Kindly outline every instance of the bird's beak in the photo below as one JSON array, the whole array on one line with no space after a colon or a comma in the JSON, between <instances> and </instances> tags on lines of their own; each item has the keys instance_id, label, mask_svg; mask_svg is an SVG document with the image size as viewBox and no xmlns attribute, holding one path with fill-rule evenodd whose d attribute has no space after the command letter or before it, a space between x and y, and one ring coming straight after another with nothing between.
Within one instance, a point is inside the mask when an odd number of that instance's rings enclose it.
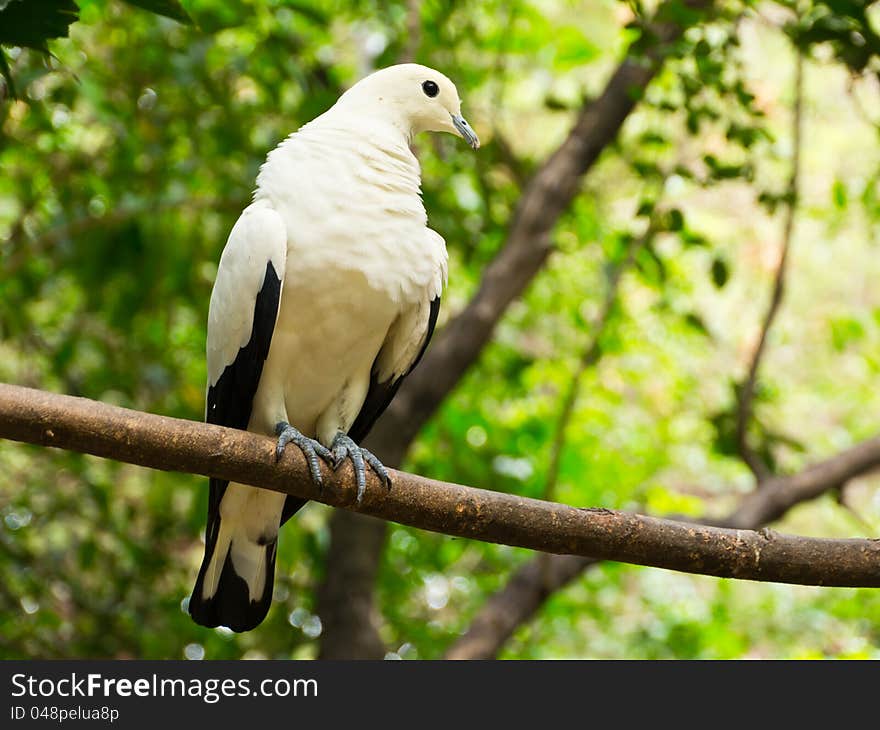
<instances>
[{"instance_id":1,"label":"bird's beak","mask_svg":"<svg viewBox=\"0 0 880 730\"><path fill-rule=\"evenodd\" d=\"M476 134L467 121L461 115L452 114L452 121L455 128L464 140L475 150L480 147L480 143Z\"/></svg>"}]
</instances>

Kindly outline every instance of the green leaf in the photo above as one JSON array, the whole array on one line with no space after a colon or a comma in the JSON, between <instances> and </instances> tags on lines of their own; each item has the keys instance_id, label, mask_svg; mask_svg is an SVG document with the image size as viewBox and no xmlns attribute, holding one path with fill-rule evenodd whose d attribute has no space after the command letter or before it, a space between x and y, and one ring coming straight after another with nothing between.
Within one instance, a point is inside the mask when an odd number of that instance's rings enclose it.
<instances>
[{"instance_id":1,"label":"green leaf","mask_svg":"<svg viewBox=\"0 0 880 730\"><path fill-rule=\"evenodd\" d=\"M13 98L17 98L17 93L8 63L4 51L0 47L0 72L5 82L9 97ZM0 94L0 101L4 97Z\"/></svg>"},{"instance_id":2,"label":"green leaf","mask_svg":"<svg viewBox=\"0 0 880 730\"><path fill-rule=\"evenodd\" d=\"M711 267L711 274L712 280L716 288L720 289L724 287L728 281L730 276L729 265L722 257L716 257L713 261Z\"/></svg>"},{"instance_id":3,"label":"green leaf","mask_svg":"<svg viewBox=\"0 0 880 730\"><path fill-rule=\"evenodd\" d=\"M595 59L599 54L599 50L583 33L577 26L565 26L554 31L556 48L554 64L557 68L566 69L586 64Z\"/></svg>"},{"instance_id":4,"label":"green leaf","mask_svg":"<svg viewBox=\"0 0 880 730\"><path fill-rule=\"evenodd\" d=\"M569 111L575 108L573 104L558 97L549 94L544 100L544 105L547 109L555 111Z\"/></svg>"},{"instance_id":5,"label":"green leaf","mask_svg":"<svg viewBox=\"0 0 880 730\"><path fill-rule=\"evenodd\" d=\"M707 247L710 245L708 239L703 235L692 230L685 229L681 232L680 236L682 243L686 246L703 247Z\"/></svg>"},{"instance_id":6,"label":"green leaf","mask_svg":"<svg viewBox=\"0 0 880 730\"><path fill-rule=\"evenodd\" d=\"M664 146L668 144L668 139L660 133L655 131L647 131L640 136L639 141L641 144L657 146Z\"/></svg>"},{"instance_id":7,"label":"green leaf","mask_svg":"<svg viewBox=\"0 0 880 730\"><path fill-rule=\"evenodd\" d=\"M73 0L11 0L0 11L0 45L25 47L48 52L48 40L67 36L69 25L78 19L79 8Z\"/></svg>"},{"instance_id":8,"label":"green leaf","mask_svg":"<svg viewBox=\"0 0 880 730\"><path fill-rule=\"evenodd\" d=\"M673 209L669 210L667 214L666 226L668 231L680 231L684 226L684 217L681 211L674 207Z\"/></svg>"},{"instance_id":9,"label":"green leaf","mask_svg":"<svg viewBox=\"0 0 880 730\"><path fill-rule=\"evenodd\" d=\"M245 0L225 0L221 4L212 0L188 0L187 5L188 12L203 33L213 34L224 29L236 27L244 25L253 14L253 7L246 4Z\"/></svg>"},{"instance_id":10,"label":"green leaf","mask_svg":"<svg viewBox=\"0 0 880 730\"><path fill-rule=\"evenodd\" d=\"M162 16L168 17L184 24L192 24L192 20L189 15L178 0L122 0L128 4L141 8Z\"/></svg>"},{"instance_id":11,"label":"green leaf","mask_svg":"<svg viewBox=\"0 0 880 730\"><path fill-rule=\"evenodd\" d=\"M865 327L861 321L855 317L851 316L844 316L832 320L830 324L831 329L832 343L836 351L841 352L851 345L865 338L866 332Z\"/></svg>"},{"instance_id":12,"label":"green leaf","mask_svg":"<svg viewBox=\"0 0 880 730\"><path fill-rule=\"evenodd\" d=\"M835 207L839 210L844 210L847 206L848 198L847 189L845 183L838 178L833 184L832 189L832 197Z\"/></svg>"},{"instance_id":13,"label":"green leaf","mask_svg":"<svg viewBox=\"0 0 880 730\"><path fill-rule=\"evenodd\" d=\"M701 18L701 11L700 7L693 7L683 0L676 0L663 4L658 11L656 20L660 22L672 21L684 29L696 24Z\"/></svg>"},{"instance_id":14,"label":"green leaf","mask_svg":"<svg viewBox=\"0 0 880 730\"><path fill-rule=\"evenodd\" d=\"M636 267L649 285L660 286L664 284L667 278L667 271L666 264L656 251L652 245L649 244L642 247L636 258Z\"/></svg>"},{"instance_id":15,"label":"green leaf","mask_svg":"<svg viewBox=\"0 0 880 730\"><path fill-rule=\"evenodd\" d=\"M694 312L687 312L683 318L685 324L699 333L707 337L711 337L711 333L701 316Z\"/></svg>"}]
</instances>

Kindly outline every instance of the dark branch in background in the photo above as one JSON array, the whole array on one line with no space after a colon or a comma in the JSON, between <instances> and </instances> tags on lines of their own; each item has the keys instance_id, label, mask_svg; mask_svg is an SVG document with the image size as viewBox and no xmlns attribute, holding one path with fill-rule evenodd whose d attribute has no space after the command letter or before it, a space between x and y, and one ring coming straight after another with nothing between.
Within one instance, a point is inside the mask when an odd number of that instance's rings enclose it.
<instances>
[{"instance_id":1,"label":"dark branch in background","mask_svg":"<svg viewBox=\"0 0 880 730\"><path fill-rule=\"evenodd\" d=\"M770 302L763 321L758 342L752 356L747 376L740 390L736 426L736 439L738 452L755 477L760 485L771 476L771 469L748 443L748 429L753 416L753 407L760 363L765 350L769 331L774 322L784 297L788 258L796 212L799 200L799 175L802 139L803 75L803 55L796 48L795 85L795 95L793 113L793 154L791 174L787 192L788 202L784 224L781 250Z\"/></svg>"},{"instance_id":2,"label":"dark branch in background","mask_svg":"<svg viewBox=\"0 0 880 730\"><path fill-rule=\"evenodd\" d=\"M865 441L835 456L814 465L794 475L770 478L762 487L745 497L738 508L729 517L715 523L725 527L752 529L780 518L792 507L802 502L810 500L839 487L856 477L880 468L880 436Z\"/></svg>"},{"instance_id":3,"label":"dark branch in background","mask_svg":"<svg viewBox=\"0 0 880 730\"><path fill-rule=\"evenodd\" d=\"M559 473L562 452L565 444L565 434L572 417L579 394L581 381L585 373L598 362L601 356L601 340L617 299L619 287L623 276L632 265L638 252L649 243L656 232L652 221L642 236L630 242L623 260L612 267L608 280L605 296L599 314L591 325L592 335L582 353L576 370L572 377L556 422L551 449L551 454L542 498L549 500L554 500Z\"/></svg>"},{"instance_id":4,"label":"dark branch in background","mask_svg":"<svg viewBox=\"0 0 880 730\"><path fill-rule=\"evenodd\" d=\"M326 572L316 591L316 608L322 623L322 629L318 659L369 659L385 656L386 649L378 630L381 618L375 602L374 588L380 563L372 557L383 553L387 532L384 522L368 516L343 510L336 510L329 520L330 542L325 559Z\"/></svg>"},{"instance_id":5,"label":"dark branch in background","mask_svg":"<svg viewBox=\"0 0 880 730\"><path fill-rule=\"evenodd\" d=\"M393 486L389 491L371 472L362 504L358 505L350 467L338 476L325 466L323 490L312 482L304 456L291 449L276 464L274 439L248 432L139 412L90 400L8 385L0 385L0 437L72 450L159 469L199 474L261 487L445 534L568 555L581 555L721 577L816 585L880 587L880 540L814 538L692 524L603 509L584 509L433 480L403 472L392 471Z\"/></svg>"},{"instance_id":6,"label":"dark branch in background","mask_svg":"<svg viewBox=\"0 0 880 730\"><path fill-rule=\"evenodd\" d=\"M582 575L587 568L600 562L596 559L582 556L541 554L523 564L509 578L501 589L492 594L472 619L466 630L446 652L443 658L453 660L494 659L516 629L533 618L544 605L548 598Z\"/></svg>"},{"instance_id":7,"label":"dark branch in background","mask_svg":"<svg viewBox=\"0 0 880 730\"><path fill-rule=\"evenodd\" d=\"M422 38L421 0L407 0L406 32L407 36L405 46L397 61L399 63L411 63L416 61Z\"/></svg>"},{"instance_id":8,"label":"dark branch in background","mask_svg":"<svg viewBox=\"0 0 880 730\"><path fill-rule=\"evenodd\" d=\"M621 127L662 65L670 50L688 27L680 11L685 8L692 14L688 22L695 23L714 6L712 0L668 0L659 6L654 23L645 26L642 38L612 74L601 95L585 103L565 141L539 166L523 192L503 245L483 274L480 288L469 304L438 333L419 367L407 379L388 410L379 421L365 444L391 466L400 465L415 437L490 342L494 329L510 304L520 296L543 267L552 249L552 232L577 195L584 175L590 170L605 148L614 141ZM385 545L373 532L386 530L385 524L353 521L351 541L368 546ZM351 575L351 580L359 582L358 594L376 572L372 568L367 576ZM382 551L380 546L372 554L372 562L378 566ZM364 636L360 628L354 628L351 636ZM363 614L352 614L353 620L363 620Z\"/></svg>"}]
</instances>

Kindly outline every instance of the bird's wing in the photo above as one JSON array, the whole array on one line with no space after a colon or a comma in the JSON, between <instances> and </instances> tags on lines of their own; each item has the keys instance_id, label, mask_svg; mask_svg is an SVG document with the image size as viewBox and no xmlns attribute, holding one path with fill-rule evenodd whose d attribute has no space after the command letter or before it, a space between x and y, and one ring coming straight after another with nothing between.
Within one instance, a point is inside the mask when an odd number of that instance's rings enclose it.
<instances>
[{"instance_id":1,"label":"bird's wing","mask_svg":"<svg viewBox=\"0 0 880 730\"><path fill-rule=\"evenodd\" d=\"M222 255L210 301L207 338L208 383L206 413L206 422L246 430L250 419L253 401L269 349L278 314L286 257L286 230L280 215L265 203L254 203L245 210L234 226ZM217 536L220 503L229 482L211 478L206 541L210 549Z\"/></svg>"},{"instance_id":2,"label":"bird's wing","mask_svg":"<svg viewBox=\"0 0 880 730\"><path fill-rule=\"evenodd\" d=\"M436 296L430 301L426 301L400 316L392 326L373 365L368 392L363 405L348 434L357 443L365 438L376 421L388 406L405 378L416 366L424 354L434 331L440 307L440 297Z\"/></svg>"}]
</instances>

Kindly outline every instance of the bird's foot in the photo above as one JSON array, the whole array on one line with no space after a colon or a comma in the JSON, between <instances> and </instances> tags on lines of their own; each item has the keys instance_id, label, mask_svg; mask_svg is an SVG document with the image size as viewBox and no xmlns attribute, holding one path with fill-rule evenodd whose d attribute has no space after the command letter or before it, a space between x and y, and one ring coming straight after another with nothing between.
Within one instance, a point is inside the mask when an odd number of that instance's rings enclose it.
<instances>
[{"instance_id":1,"label":"bird's foot","mask_svg":"<svg viewBox=\"0 0 880 730\"><path fill-rule=\"evenodd\" d=\"M300 448L307 461L312 480L319 488L323 486L320 466L319 457L326 462L335 464L333 454L317 440L307 437L295 428L286 422L282 421L277 424L275 429L278 440L276 448L276 461L280 459L288 443L293 443Z\"/></svg>"},{"instance_id":2,"label":"bird's foot","mask_svg":"<svg viewBox=\"0 0 880 730\"><path fill-rule=\"evenodd\" d=\"M366 476L366 465L368 464L379 477L385 486L391 488L391 479L386 469L379 459L368 450L359 446L349 437L340 431L336 435L331 445L332 464L335 471L349 458L351 461L355 472L357 488L357 504L361 503L365 492Z\"/></svg>"}]
</instances>

